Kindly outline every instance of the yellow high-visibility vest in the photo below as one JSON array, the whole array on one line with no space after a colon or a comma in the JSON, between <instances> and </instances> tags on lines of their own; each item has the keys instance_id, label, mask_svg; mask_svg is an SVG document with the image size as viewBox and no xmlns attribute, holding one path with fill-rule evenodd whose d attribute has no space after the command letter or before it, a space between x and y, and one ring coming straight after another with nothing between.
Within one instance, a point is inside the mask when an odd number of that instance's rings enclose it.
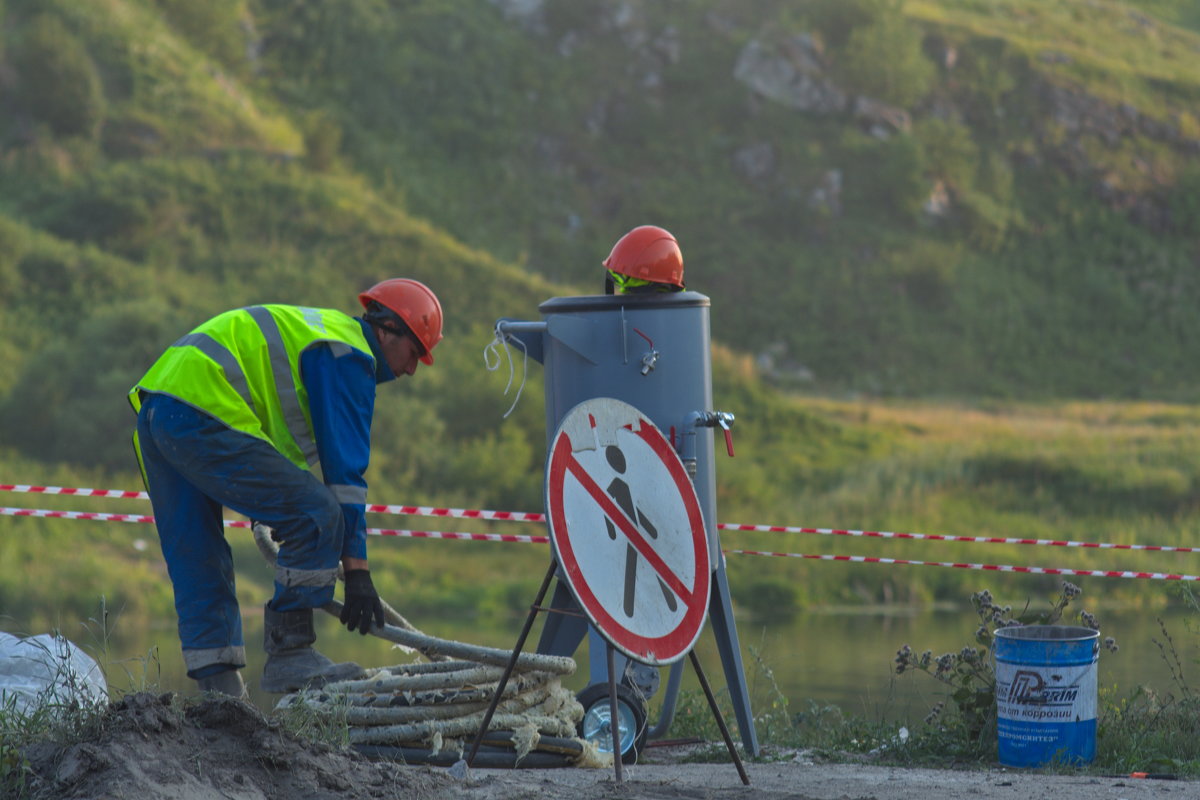
<instances>
[{"instance_id":1,"label":"yellow high-visibility vest","mask_svg":"<svg viewBox=\"0 0 1200 800\"><path fill-rule=\"evenodd\" d=\"M143 392L166 394L218 419L231 428L267 440L299 468L306 469L319 462L307 393L300 376L300 356L305 350L319 343L359 350L370 359L374 370L374 357L357 319L337 310L271 304L232 310L210 319L171 345L130 391L129 398L135 412L140 410Z\"/></svg>"}]
</instances>

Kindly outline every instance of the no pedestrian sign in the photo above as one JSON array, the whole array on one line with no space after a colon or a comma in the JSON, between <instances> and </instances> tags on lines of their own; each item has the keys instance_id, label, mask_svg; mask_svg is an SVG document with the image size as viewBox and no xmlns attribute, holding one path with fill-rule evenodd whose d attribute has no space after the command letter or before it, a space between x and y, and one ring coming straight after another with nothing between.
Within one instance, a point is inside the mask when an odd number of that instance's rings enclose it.
<instances>
[{"instance_id":1,"label":"no pedestrian sign","mask_svg":"<svg viewBox=\"0 0 1200 800\"><path fill-rule=\"evenodd\" d=\"M546 483L547 515L553 546L569 587L589 619L610 643L631 658L653 665L670 664L688 653L700 634L708 608L711 574L705 525L696 492L677 454L659 430L633 406L611 398L595 398L579 404L564 417L551 444Z\"/></svg>"}]
</instances>

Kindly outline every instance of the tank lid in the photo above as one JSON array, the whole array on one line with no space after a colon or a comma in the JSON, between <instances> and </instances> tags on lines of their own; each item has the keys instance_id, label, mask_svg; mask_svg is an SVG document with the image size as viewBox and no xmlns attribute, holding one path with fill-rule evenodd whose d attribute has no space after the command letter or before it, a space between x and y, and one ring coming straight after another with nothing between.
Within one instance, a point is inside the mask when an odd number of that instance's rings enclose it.
<instances>
[{"instance_id":1,"label":"tank lid","mask_svg":"<svg viewBox=\"0 0 1200 800\"><path fill-rule=\"evenodd\" d=\"M645 310L663 308L707 307L711 305L709 297L694 291L646 294L642 295L594 295L551 298L541 303L538 310L544 314L570 312L626 309L631 310Z\"/></svg>"}]
</instances>

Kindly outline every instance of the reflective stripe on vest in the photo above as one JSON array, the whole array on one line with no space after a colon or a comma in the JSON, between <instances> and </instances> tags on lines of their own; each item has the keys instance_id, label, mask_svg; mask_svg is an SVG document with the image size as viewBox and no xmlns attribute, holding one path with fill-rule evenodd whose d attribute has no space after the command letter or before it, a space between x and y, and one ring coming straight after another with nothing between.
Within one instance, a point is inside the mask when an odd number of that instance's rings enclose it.
<instances>
[{"instance_id":1,"label":"reflective stripe on vest","mask_svg":"<svg viewBox=\"0 0 1200 800\"><path fill-rule=\"evenodd\" d=\"M168 394L218 419L236 430L267 440L299 468L316 466L319 459L311 424L307 393L300 380L299 361L304 350L319 344L329 344L337 357L357 349L368 357L374 370L374 358L357 319L334 310L278 305L247 307L216 316L176 342L150 369L129 394L134 410L140 409L142 392Z\"/></svg>"},{"instance_id":2,"label":"reflective stripe on vest","mask_svg":"<svg viewBox=\"0 0 1200 800\"><path fill-rule=\"evenodd\" d=\"M316 444L311 434L311 425L299 399L288 352L278 325L269 310L263 306L253 306L245 309L257 323L267 343L272 373L284 420L293 440L301 448L306 464L310 467L319 461ZM305 323L312 327L312 315L319 314L317 309L301 309ZM324 333L325 329L318 316L319 331Z\"/></svg>"}]
</instances>

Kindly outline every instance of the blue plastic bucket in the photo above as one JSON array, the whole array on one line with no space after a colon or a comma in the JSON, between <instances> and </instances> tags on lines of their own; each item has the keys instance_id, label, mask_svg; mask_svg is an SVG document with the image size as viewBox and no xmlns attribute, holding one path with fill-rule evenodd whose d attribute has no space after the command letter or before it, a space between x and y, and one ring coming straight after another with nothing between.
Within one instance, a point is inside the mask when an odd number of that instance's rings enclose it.
<instances>
[{"instance_id":1,"label":"blue plastic bucket","mask_svg":"<svg viewBox=\"0 0 1200 800\"><path fill-rule=\"evenodd\" d=\"M1037 767L1053 763L1084 764L1093 761L1096 748L1097 668L1099 648L1099 632L1085 627L1046 625L1029 625L996 629L994 642L999 760L1003 765L1015 767Z\"/></svg>"}]
</instances>

